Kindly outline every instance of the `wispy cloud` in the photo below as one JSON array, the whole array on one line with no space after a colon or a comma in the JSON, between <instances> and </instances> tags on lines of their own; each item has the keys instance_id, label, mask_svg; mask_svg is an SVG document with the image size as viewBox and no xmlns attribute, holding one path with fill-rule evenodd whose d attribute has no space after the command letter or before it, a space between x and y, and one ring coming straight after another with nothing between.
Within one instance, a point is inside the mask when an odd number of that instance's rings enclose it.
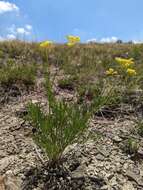
<instances>
[{"instance_id":1,"label":"wispy cloud","mask_svg":"<svg viewBox=\"0 0 143 190\"><path fill-rule=\"evenodd\" d=\"M142 44L143 42L143 40L133 40L132 42L135 44Z\"/></svg>"},{"instance_id":2,"label":"wispy cloud","mask_svg":"<svg viewBox=\"0 0 143 190\"><path fill-rule=\"evenodd\" d=\"M7 40L12 40L16 39L16 36L13 34L8 34L6 37Z\"/></svg>"},{"instance_id":3,"label":"wispy cloud","mask_svg":"<svg viewBox=\"0 0 143 190\"><path fill-rule=\"evenodd\" d=\"M118 39L119 38L112 36L114 37L108 37L99 39L95 38L88 39L86 42L89 43L93 43L91 42L96 43L94 42L103 43L116 43Z\"/></svg>"},{"instance_id":4,"label":"wispy cloud","mask_svg":"<svg viewBox=\"0 0 143 190\"><path fill-rule=\"evenodd\" d=\"M89 39L88 38L87 43L93 43L97 42L97 39L95 38L91 38L93 39Z\"/></svg>"},{"instance_id":5,"label":"wispy cloud","mask_svg":"<svg viewBox=\"0 0 143 190\"><path fill-rule=\"evenodd\" d=\"M19 6L18 8L15 4L8 2L4 1L0 1L0 14L2 14L8 12L19 11Z\"/></svg>"},{"instance_id":6,"label":"wispy cloud","mask_svg":"<svg viewBox=\"0 0 143 190\"><path fill-rule=\"evenodd\" d=\"M17 27L13 24L12 26L8 28L9 33L16 35L30 35L32 31L32 27L33 28L31 25L27 24L26 25L21 27Z\"/></svg>"},{"instance_id":7,"label":"wispy cloud","mask_svg":"<svg viewBox=\"0 0 143 190\"><path fill-rule=\"evenodd\" d=\"M26 37L30 37L32 34L33 29L32 25L26 24L24 26L20 27L18 27L14 24L12 24L10 28L9 26L6 30L6 31L5 35L1 36L0 37L0 41L8 40L21 39L25 39Z\"/></svg>"},{"instance_id":8,"label":"wispy cloud","mask_svg":"<svg viewBox=\"0 0 143 190\"><path fill-rule=\"evenodd\" d=\"M31 31L33 27L31 25L27 24L26 26L25 24L25 28L30 31Z\"/></svg>"},{"instance_id":9,"label":"wispy cloud","mask_svg":"<svg viewBox=\"0 0 143 190\"><path fill-rule=\"evenodd\" d=\"M117 42L118 38L113 36L114 37L109 37L103 38L99 41L102 43L113 43Z\"/></svg>"}]
</instances>

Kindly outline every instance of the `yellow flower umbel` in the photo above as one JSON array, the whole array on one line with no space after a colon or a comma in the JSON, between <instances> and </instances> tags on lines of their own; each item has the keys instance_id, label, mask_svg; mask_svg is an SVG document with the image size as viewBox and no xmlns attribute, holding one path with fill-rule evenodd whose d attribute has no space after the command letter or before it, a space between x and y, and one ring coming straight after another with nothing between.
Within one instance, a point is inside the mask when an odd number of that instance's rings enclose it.
<instances>
[{"instance_id":1,"label":"yellow flower umbel","mask_svg":"<svg viewBox=\"0 0 143 190\"><path fill-rule=\"evenodd\" d=\"M47 41L49 40L45 41L41 43L40 42L40 47L45 48L49 47L54 43L51 41Z\"/></svg>"},{"instance_id":2,"label":"yellow flower umbel","mask_svg":"<svg viewBox=\"0 0 143 190\"><path fill-rule=\"evenodd\" d=\"M134 62L133 58L128 59L116 57L115 59L117 63L121 65L123 67L127 68L133 65L134 63Z\"/></svg>"},{"instance_id":3,"label":"yellow flower umbel","mask_svg":"<svg viewBox=\"0 0 143 190\"><path fill-rule=\"evenodd\" d=\"M80 37L76 36L69 35L67 36L66 37L68 41L67 45L70 46L72 46L80 42Z\"/></svg>"},{"instance_id":4,"label":"yellow flower umbel","mask_svg":"<svg viewBox=\"0 0 143 190\"><path fill-rule=\"evenodd\" d=\"M110 69L106 71L106 74L109 75L116 75L117 74L117 70L116 72L113 68L108 68Z\"/></svg>"},{"instance_id":5,"label":"yellow flower umbel","mask_svg":"<svg viewBox=\"0 0 143 190\"><path fill-rule=\"evenodd\" d=\"M132 69L128 68L126 72L127 72L127 74L131 76L135 76L137 74L135 69Z\"/></svg>"},{"instance_id":6,"label":"yellow flower umbel","mask_svg":"<svg viewBox=\"0 0 143 190\"><path fill-rule=\"evenodd\" d=\"M70 46L74 46L76 44L74 43L68 42L67 45Z\"/></svg>"}]
</instances>

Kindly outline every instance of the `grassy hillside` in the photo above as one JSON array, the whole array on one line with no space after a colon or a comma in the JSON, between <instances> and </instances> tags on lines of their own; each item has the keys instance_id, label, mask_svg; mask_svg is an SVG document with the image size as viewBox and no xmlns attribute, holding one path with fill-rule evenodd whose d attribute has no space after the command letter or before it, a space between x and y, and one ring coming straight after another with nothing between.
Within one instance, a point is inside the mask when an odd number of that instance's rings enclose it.
<instances>
[{"instance_id":1,"label":"grassy hillside","mask_svg":"<svg viewBox=\"0 0 143 190\"><path fill-rule=\"evenodd\" d=\"M22 190L69 190L115 189L131 190L143 188L143 164L142 160L143 156L143 96L143 44L75 44L71 47L66 44L52 44L47 47L43 47L38 43L30 43L18 41L9 41L4 42L0 42L0 148L0 187L2 182L6 184L6 188L14 182L14 189Z\"/></svg>"},{"instance_id":2,"label":"grassy hillside","mask_svg":"<svg viewBox=\"0 0 143 190\"><path fill-rule=\"evenodd\" d=\"M79 94L81 97L81 99L86 97L83 96L88 96L92 98L96 92L96 88L100 87L100 91L112 88L112 86L116 87L116 93L120 96L126 88L130 91L134 89L141 90L143 86L142 82L143 64L142 62L143 58L143 45L127 44L84 44L76 45L73 47L68 47L65 45L54 45L49 48L40 48L39 43L28 43L17 41L10 42L0 42L0 83L3 88L11 87L9 86L14 85L18 86L23 85L27 89L32 86L33 86L37 79L43 76L43 68L45 63L52 68L57 68L58 70L56 74L58 76L61 71L63 76L59 77L57 82L59 87L65 89L73 90ZM132 58L134 61L134 65L132 66L136 71L136 76L124 76L129 74L122 73L119 64L115 61L116 57L119 57L128 59ZM111 68L119 72L116 76L108 76L106 72Z\"/></svg>"}]
</instances>

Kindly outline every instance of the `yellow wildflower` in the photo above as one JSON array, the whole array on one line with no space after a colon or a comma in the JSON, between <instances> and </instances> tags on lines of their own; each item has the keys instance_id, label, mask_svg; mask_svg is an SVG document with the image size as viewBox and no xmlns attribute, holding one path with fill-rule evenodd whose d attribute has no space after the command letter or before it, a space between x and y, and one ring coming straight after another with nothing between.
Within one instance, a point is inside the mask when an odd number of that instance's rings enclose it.
<instances>
[{"instance_id":1,"label":"yellow wildflower","mask_svg":"<svg viewBox=\"0 0 143 190\"><path fill-rule=\"evenodd\" d=\"M80 37L76 36L69 35L67 36L66 37L68 41L67 45L69 46L73 46L75 44L80 42Z\"/></svg>"},{"instance_id":2,"label":"yellow wildflower","mask_svg":"<svg viewBox=\"0 0 143 190\"><path fill-rule=\"evenodd\" d=\"M113 68L108 68L110 69L106 71L106 74L109 75L116 75L117 74L117 70L116 72Z\"/></svg>"},{"instance_id":3,"label":"yellow wildflower","mask_svg":"<svg viewBox=\"0 0 143 190\"><path fill-rule=\"evenodd\" d=\"M67 44L68 46L72 46L76 44L74 43L68 42Z\"/></svg>"},{"instance_id":4,"label":"yellow wildflower","mask_svg":"<svg viewBox=\"0 0 143 190\"><path fill-rule=\"evenodd\" d=\"M128 67L129 67L134 64L134 62L133 58L128 59L116 57L115 59L117 62L118 63L122 66L127 68Z\"/></svg>"},{"instance_id":5,"label":"yellow wildflower","mask_svg":"<svg viewBox=\"0 0 143 190\"><path fill-rule=\"evenodd\" d=\"M41 43L40 42L40 47L45 48L50 46L54 43L51 41L47 41L49 40L45 41Z\"/></svg>"},{"instance_id":6,"label":"yellow wildflower","mask_svg":"<svg viewBox=\"0 0 143 190\"><path fill-rule=\"evenodd\" d=\"M137 74L135 69L132 69L128 68L126 72L127 72L128 75L133 76Z\"/></svg>"}]
</instances>

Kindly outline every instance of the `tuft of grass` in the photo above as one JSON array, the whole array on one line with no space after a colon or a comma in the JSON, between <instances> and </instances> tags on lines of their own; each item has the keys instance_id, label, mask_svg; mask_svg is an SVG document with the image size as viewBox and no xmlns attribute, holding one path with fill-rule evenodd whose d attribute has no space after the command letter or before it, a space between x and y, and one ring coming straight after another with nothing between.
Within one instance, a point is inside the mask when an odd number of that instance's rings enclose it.
<instances>
[{"instance_id":1,"label":"tuft of grass","mask_svg":"<svg viewBox=\"0 0 143 190\"><path fill-rule=\"evenodd\" d=\"M139 120L137 121L137 125L136 128L137 126L137 131L140 136L143 137L143 120Z\"/></svg>"},{"instance_id":2,"label":"tuft of grass","mask_svg":"<svg viewBox=\"0 0 143 190\"><path fill-rule=\"evenodd\" d=\"M46 88L48 101L49 105L48 107L47 114L44 113L41 108L40 105L31 103L28 106L28 112L29 118L32 122L33 125L36 129L36 133L34 134L34 138L37 144L46 151L47 154L49 158L49 160L52 165L57 163L57 162L61 161L62 156L64 151L67 146L78 140L83 133L87 126L90 115L86 106L79 106L78 104L72 103L67 103L63 100L57 101L54 96L52 89L52 86L50 81L47 77L46 82Z\"/></svg>"},{"instance_id":3,"label":"tuft of grass","mask_svg":"<svg viewBox=\"0 0 143 190\"><path fill-rule=\"evenodd\" d=\"M36 67L33 63L33 65L19 65L15 63L11 60L9 60L9 62L1 68L0 69L0 84L6 86L11 86L9 85L17 83L22 84L23 84L27 86L32 85L34 84L36 73Z\"/></svg>"},{"instance_id":4,"label":"tuft of grass","mask_svg":"<svg viewBox=\"0 0 143 190\"><path fill-rule=\"evenodd\" d=\"M131 137L129 138L128 139L125 144L125 150L128 154L133 155L137 155L139 147L139 144L136 139L135 139Z\"/></svg>"}]
</instances>

